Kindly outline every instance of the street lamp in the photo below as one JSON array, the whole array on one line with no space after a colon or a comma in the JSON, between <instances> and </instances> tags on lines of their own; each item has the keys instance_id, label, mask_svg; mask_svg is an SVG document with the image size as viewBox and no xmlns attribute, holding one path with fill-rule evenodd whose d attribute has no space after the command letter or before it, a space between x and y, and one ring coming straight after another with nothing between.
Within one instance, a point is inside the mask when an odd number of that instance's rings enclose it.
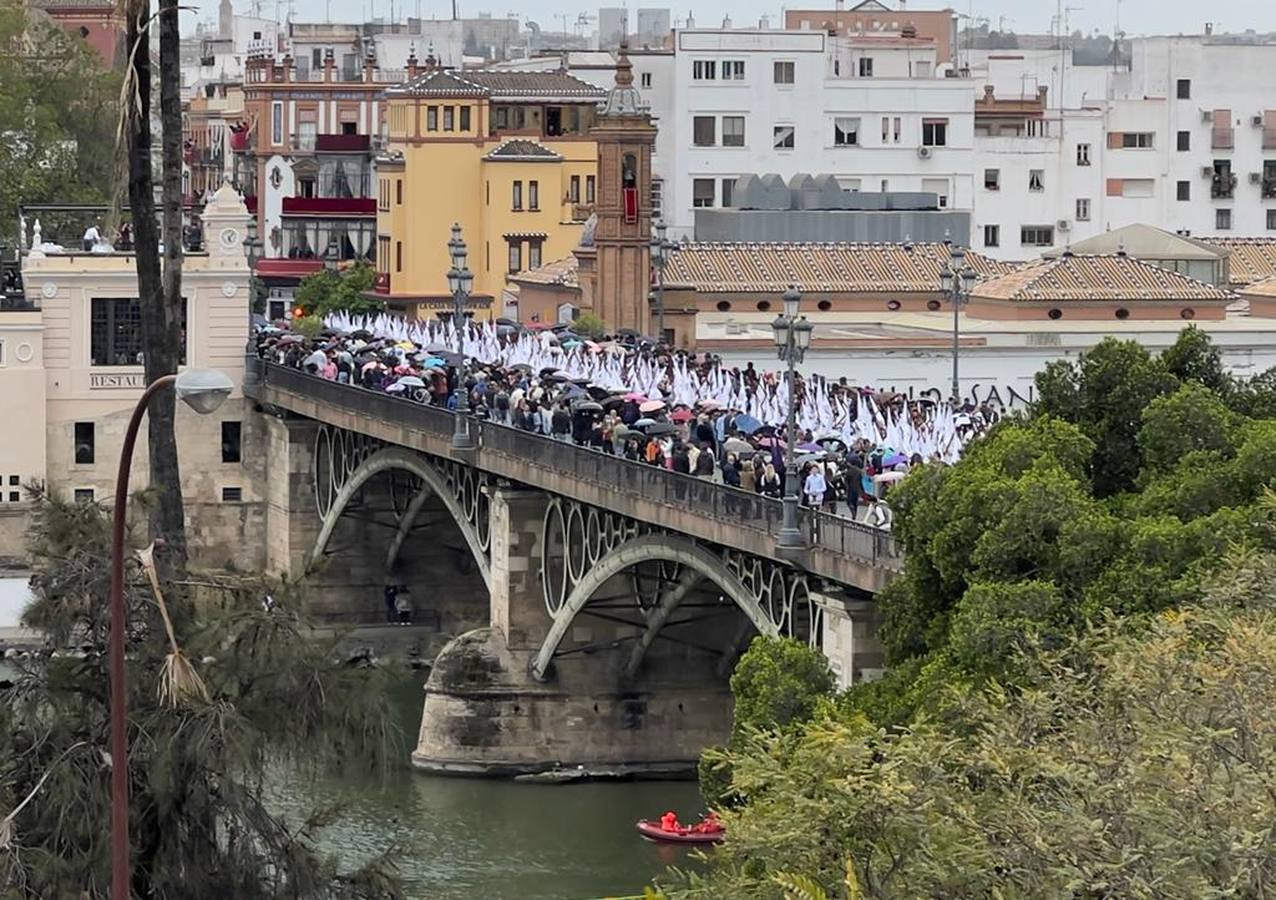
<instances>
[{"instance_id":1,"label":"street lamp","mask_svg":"<svg viewBox=\"0 0 1276 900\"><path fill-rule=\"evenodd\" d=\"M447 275L449 288L453 298L453 324L457 337L457 351L460 357L457 367L457 402L455 410L452 448L457 451L472 451L476 447L470 430L468 392L465 382L465 350L466 304L473 286L474 276L467 266L467 247L461 236L462 229L459 223L453 225L448 246L452 265Z\"/></svg>"},{"instance_id":2,"label":"street lamp","mask_svg":"<svg viewBox=\"0 0 1276 900\"><path fill-rule=\"evenodd\" d=\"M186 370L179 374L162 376L149 385L137 402L125 432L118 470L113 507L108 601L110 616L109 657L110 695L112 826L111 838L112 900L130 900L130 880L128 814L127 698L125 658L126 613L123 596L123 570L125 530L130 467L138 430L150 400L162 390L172 386L177 397L201 415L215 411L232 391L233 383L226 374L213 370Z\"/></svg>"},{"instance_id":3,"label":"street lamp","mask_svg":"<svg viewBox=\"0 0 1276 900\"><path fill-rule=\"evenodd\" d=\"M940 281L941 291L949 296L953 311L952 354L952 397L955 402L960 402L961 398L959 383L959 308L968 301L971 289L976 278L976 273L965 261L965 251L960 247L944 241L949 247L950 259L942 264L940 272Z\"/></svg>"},{"instance_id":4,"label":"street lamp","mask_svg":"<svg viewBox=\"0 0 1276 900\"><path fill-rule=\"evenodd\" d=\"M664 342L664 269L669 259L670 251L676 247L675 243L667 239L667 226L663 219L658 219L653 225L653 235L650 241L651 259L657 274L656 302L657 318L657 343Z\"/></svg>"},{"instance_id":5,"label":"street lamp","mask_svg":"<svg viewBox=\"0 0 1276 900\"><path fill-rule=\"evenodd\" d=\"M786 432L785 479L781 527L776 540L777 552L793 554L801 552L806 546L797 522L799 496L798 477L795 454L796 437L796 365L802 361L812 339L813 325L803 316L798 315L801 296L794 285L782 295L783 313L773 321L772 326L779 359L788 364L788 402Z\"/></svg>"}]
</instances>

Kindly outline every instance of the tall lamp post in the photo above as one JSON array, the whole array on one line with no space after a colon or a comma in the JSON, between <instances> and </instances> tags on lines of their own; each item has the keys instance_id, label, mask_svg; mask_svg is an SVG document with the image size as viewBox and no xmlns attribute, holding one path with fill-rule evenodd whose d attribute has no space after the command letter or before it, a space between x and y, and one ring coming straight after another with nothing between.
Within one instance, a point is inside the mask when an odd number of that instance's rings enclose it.
<instances>
[{"instance_id":1,"label":"tall lamp post","mask_svg":"<svg viewBox=\"0 0 1276 900\"><path fill-rule=\"evenodd\" d=\"M465 382L465 348L466 310L467 301L473 286L474 276L467 266L467 247L461 236L462 230L459 223L452 226L449 250L452 265L447 276L453 299L453 325L457 335L457 351L461 358L457 366L457 402L455 410L452 449L459 451L472 451L475 447L473 436L470 430L468 392Z\"/></svg>"},{"instance_id":2,"label":"tall lamp post","mask_svg":"<svg viewBox=\"0 0 1276 900\"><path fill-rule=\"evenodd\" d=\"M801 297L795 286L791 286L782 296L783 312L771 323L780 361L787 361L788 383L788 398L785 464L785 491L783 499L782 522L776 542L777 551L795 553L805 549L805 542L797 523L799 498L798 476L795 453L796 437L796 365L802 361L812 339L813 325L803 316L798 315Z\"/></svg>"},{"instance_id":3,"label":"tall lamp post","mask_svg":"<svg viewBox=\"0 0 1276 900\"><path fill-rule=\"evenodd\" d=\"M113 507L108 601L110 617L109 658L110 688L110 731L112 818L111 846L112 900L130 900L129 832L128 827L128 789L126 657L126 611L123 596L124 542L130 469L137 433L151 399L161 391L173 386L177 397L201 415L216 410L231 392L234 383L222 372L211 370L186 370L179 374L162 376L149 385L137 402L126 429L119 463Z\"/></svg>"},{"instance_id":4,"label":"tall lamp post","mask_svg":"<svg viewBox=\"0 0 1276 900\"><path fill-rule=\"evenodd\" d=\"M664 342L664 269L669 257L669 253L677 245L667 239L667 226L663 219L658 219L653 226L653 234L650 243L651 260L656 269L657 283L656 287L657 343Z\"/></svg>"},{"instance_id":5,"label":"tall lamp post","mask_svg":"<svg viewBox=\"0 0 1276 900\"><path fill-rule=\"evenodd\" d=\"M952 354L952 396L955 402L961 402L961 394L959 384L959 308L968 301L971 288L976 278L976 273L965 261L965 251L959 246L949 243L950 257L942 266L940 272L941 290L950 297L953 313Z\"/></svg>"}]
</instances>

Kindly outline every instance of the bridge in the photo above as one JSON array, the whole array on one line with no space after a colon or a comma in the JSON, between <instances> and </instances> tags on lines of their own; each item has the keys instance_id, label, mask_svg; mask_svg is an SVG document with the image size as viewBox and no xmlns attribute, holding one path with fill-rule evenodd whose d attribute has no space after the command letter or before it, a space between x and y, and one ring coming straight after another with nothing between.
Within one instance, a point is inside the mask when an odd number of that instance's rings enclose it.
<instances>
[{"instance_id":1,"label":"bridge","mask_svg":"<svg viewBox=\"0 0 1276 900\"><path fill-rule=\"evenodd\" d=\"M820 645L831 630L823 619L831 610L846 620L858 657L847 679L881 663L872 634L872 596L898 574L903 562L888 532L806 508L798 514L809 548L796 560L775 551L782 504L770 498L488 421L473 420L476 449L453 450L454 412L320 378L250 357L246 363L245 393L266 413L267 557L275 571L310 575L319 587L320 606L337 615L352 602L371 610L370 597L388 583L410 583L415 601L442 633L460 635L441 648L428 682L415 764L438 771L519 772L563 762L654 771L683 767L730 727L726 675L753 633L788 635Z\"/></svg>"}]
</instances>

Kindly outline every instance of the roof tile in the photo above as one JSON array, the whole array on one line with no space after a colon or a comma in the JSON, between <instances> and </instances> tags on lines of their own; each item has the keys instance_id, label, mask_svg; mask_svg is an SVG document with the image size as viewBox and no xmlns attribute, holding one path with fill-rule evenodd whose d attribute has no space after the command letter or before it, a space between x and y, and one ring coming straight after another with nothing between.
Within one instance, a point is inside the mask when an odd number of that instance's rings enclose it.
<instances>
[{"instance_id":1,"label":"roof tile","mask_svg":"<svg viewBox=\"0 0 1276 900\"><path fill-rule=\"evenodd\" d=\"M1200 239L1207 243L1230 251L1228 262L1229 281L1234 285L1245 285L1268 278L1276 274L1276 239L1263 237L1209 237Z\"/></svg>"},{"instance_id":2,"label":"roof tile","mask_svg":"<svg viewBox=\"0 0 1276 900\"><path fill-rule=\"evenodd\" d=\"M1013 272L985 280L973 288L972 297L1017 302L1052 301L1117 301L1126 302L1180 300L1209 301L1229 301L1235 299L1233 294L1221 288L1122 254L1080 255L1066 253L1058 257L1032 262Z\"/></svg>"},{"instance_id":3,"label":"roof tile","mask_svg":"<svg viewBox=\"0 0 1276 900\"><path fill-rule=\"evenodd\" d=\"M474 70L438 70L427 72L404 84L388 90L386 94L394 96L485 96L497 100L513 100L546 97L577 98L585 100L601 100L607 93L598 87L561 70L547 71Z\"/></svg>"}]
</instances>

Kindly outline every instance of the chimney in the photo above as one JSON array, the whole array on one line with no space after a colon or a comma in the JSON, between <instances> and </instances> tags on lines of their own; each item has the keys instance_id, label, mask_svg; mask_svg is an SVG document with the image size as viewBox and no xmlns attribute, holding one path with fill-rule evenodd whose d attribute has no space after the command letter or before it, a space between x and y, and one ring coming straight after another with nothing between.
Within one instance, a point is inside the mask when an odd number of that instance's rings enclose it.
<instances>
[{"instance_id":1,"label":"chimney","mask_svg":"<svg viewBox=\"0 0 1276 900\"><path fill-rule=\"evenodd\" d=\"M283 58L283 81L286 83L294 80L294 70L295 62L293 57L289 51Z\"/></svg>"},{"instance_id":2,"label":"chimney","mask_svg":"<svg viewBox=\"0 0 1276 900\"><path fill-rule=\"evenodd\" d=\"M409 80L415 79L419 73L419 66L415 51L414 41L410 46L410 51L407 60L407 74Z\"/></svg>"},{"instance_id":3,"label":"chimney","mask_svg":"<svg viewBox=\"0 0 1276 900\"><path fill-rule=\"evenodd\" d=\"M324 58L324 81L327 83L335 80L335 60L332 48L326 48Z\"/></svg>"},{"instance_id":4,"label":"chimney","mask_svg":"<svg viewBox=\"0 0 1276 900\"><path fill-rule=\"evenodd\" d=\"M693 12L689 11L688 14L685 25L685 29L694 29L696 26Z\"/></svg>"},{"instance_id":5,"label":"chimney","mask_svg":"<svg viewBox=\"0 0 1276 900\"><path fill-rule=\"evenodd\" d=\"M732 29L732 22L730 16L726 15L723 20L722 25L722 29L727 30Z\"/></svg>"},{"instance_id":6,"label":"chimney","mask_svg":"<svg viewBox=\"0 0 1276 900\"><path fill-rule=\"evenodd\" d=\"M363 79L364 83L372 83L375 79L375 71L377 67L376 58L374 52L370 49L364 60Z\"/></svg>"}]
</instances>

